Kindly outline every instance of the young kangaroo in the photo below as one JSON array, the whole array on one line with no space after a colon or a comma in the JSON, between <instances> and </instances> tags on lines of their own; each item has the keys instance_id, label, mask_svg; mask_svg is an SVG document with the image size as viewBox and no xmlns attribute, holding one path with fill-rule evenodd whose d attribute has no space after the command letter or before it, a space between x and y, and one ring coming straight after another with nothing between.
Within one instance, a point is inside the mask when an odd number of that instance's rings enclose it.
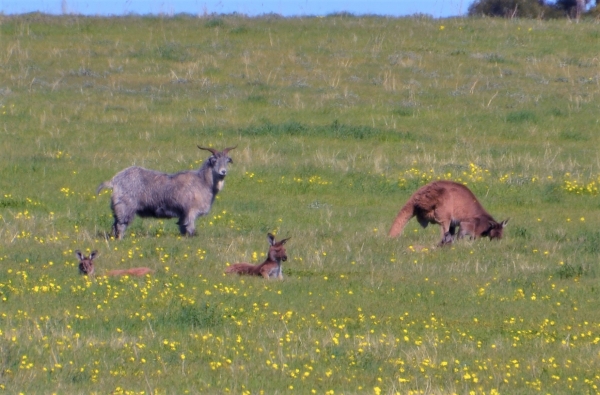
<instances>
[{"instance_id":1,"label":"young kangaroo","mask_svg":"<svg viewBox=\"0 0 600 395\"><path fill-rule=\"evenodd\" d=\"M95 271L94 263L93 261L96 257L98 255L97 251L93 251L88 257L84 256L78 249L74 252L80 261L79 264L79 270L80 274L89 276L93 278ZM118 276L125 275L136 276L140 277L155 271L146 267L139 267L137 268L114 270L110 271L105 274L108 276Z\"/></svg>"},{"instance_id":2,"label":"young kangaroo","mask_svg":"<svg viewBox=\"0 0 600 395\"><path fill-rule=\"evenodd\" d=\"M503 234L503 230L507 223L508 219L498 223L493 218L481 205L473 193L464 185L452 181L443 180L432 182L418 189L401 209L395 219L389 232L389 237L395 237L401 234L406 224L415 215L423 228L427 227L429 223L435 223L441 225L441 234L442 238L439 245L444 245L452 242L454 238L456 227L460 226L459 239L469 234L472 238L485 237L501 239Z\"/></svg>"},{"instance_id":3,"label":"young kangaroo","mask_svg":"<svg viewBox=\"0 0 600 395\"><path fill-rule=\"evenodd\" d=\"M239 263L228 266L224 273L236 273L240 275L255 275L262 276L267 279L272 278L284 279L283 278L281 263L287 260L286 251L284 245L290 238L284 239L278 242L275 241L275 237L269 232L268 237L270 245L266 260L262 263L258 265L253 265L246 263Z\"/></svg>"},{"instance_id":4,"label":"young kangaroo","mask_svg":"<svg viewBox=\"0 0 600 395\"><path fill-rule=\"evenodd\" d=\"M94 266L93 260L95 259L98 254L96 250L92 251L88 257L82 254L80 250L76 250L75 253L79 260L79 264L78 266L80 275L87 275L91 277L93 276L95 271Z\"/></svg>"},{"instance_id":5,"label":"young kangaroo","mask_svg":"<svg viewBox=\"0 0 600 395\"><path fill-rule=\"evenodd\" d=\"M138 277L142 277L146 275L147 274L151 274L155 271L146 267L136 267L138 268L122 269L112 270L106 273L107 276L119 276L126 275Z\"/></svg>"}]
</instances>

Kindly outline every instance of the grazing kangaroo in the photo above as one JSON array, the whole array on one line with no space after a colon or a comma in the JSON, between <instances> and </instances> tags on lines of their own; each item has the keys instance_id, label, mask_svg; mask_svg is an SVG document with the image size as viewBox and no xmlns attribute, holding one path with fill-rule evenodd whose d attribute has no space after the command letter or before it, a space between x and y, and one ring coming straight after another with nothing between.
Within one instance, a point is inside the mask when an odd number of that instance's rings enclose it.
<instances>
[{"instance_id":1,"label":"grazing kangaroo","mask_svg":"<svg viewBox=\"0 0 600 395\"><path fill-rule=\"evenodd\" d=\"M481 205L473 193L464 185L452 181L443 180L432 182L418 189L401 209L397 215L389 232L389 237L395 237L401 234L408 221L415 215L423 228L427 227L429 223L441 224L441 233L442 239L438 245L452 244L457 226L460 226L459 239L469 234L472 238L485 237L501 239L503 234L503 230L507 223L508 219L498 223L493 218Z\"/></svg>"},{"instance_id":2,"label":"grazing kangaroo","mask_svg":"<svg viewBox=\"0 0 600 395\"><path fill-rule=\"evenodd\" d=\"M262 276L267 279L274 278L283 279L281 263L287 260L286 251L284 245L290 238L284 239L278 242L275 241L275 237L270 233L268 233L268 238L270 245L266 260L262 263L258 265L254 265L246 263L237 263L230 266L225 270L225 273L236 273L240 275L253 275Z\"/></svg>"},{"instance_id":3,"label":"grazing kangaroo","mask_svg":"<svg viewBox=\"0 0 600 395\"><path fill-rule=\"evenodd\" d=\"M93 251L88 257L84 256L78 249L74 252L80 261L79 264L79 272L83 275L94 276L95 271L94 260L98 254L97 251ZM106 273L107 276L118 276L125 275L136 276L140 277L149 274L154 273L154 270L150 269L146 267L139 267L136 268L113 270Z\"/></svg>"}]
</instances>

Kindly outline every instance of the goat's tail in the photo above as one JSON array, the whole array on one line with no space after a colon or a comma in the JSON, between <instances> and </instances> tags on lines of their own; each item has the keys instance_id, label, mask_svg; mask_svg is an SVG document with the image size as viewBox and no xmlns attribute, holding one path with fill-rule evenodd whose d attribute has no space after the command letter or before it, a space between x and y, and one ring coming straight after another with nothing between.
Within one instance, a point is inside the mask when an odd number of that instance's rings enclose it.
<instances>
[{"instance_id":1,"label":"goat's tail","mask_svg":"<svg viewBox=\"0 0 600 395\"><path fill-rule=\"evenodd\" d=\"M112 180L108 181L106 181L100 184L97 189L96 192L97 196L103 189L113 188Z\"/></svg>"},{"instance_id":2,"label":"goat's tail","mask_svg":"<svg viewBox=\"0 0 600 395\"><path fill-rule=\"evenodd\" d=\"M393 238L399 236L408 222L414 215L414 205L412 197L401 209L397 215L389 231L388 236Z\"/></svg>"},{"instance_id":3,"label":"goat's tail","mask_svg":"<svg viewBox=\"0 0 600 395\"><path fill-rule=\"evenodd\" d=\"M121 269L113 270L106 273L107 276L120 276L127 275L139 277L145 276L147 274L151 274L155 271L151 269L146 267L137 267L139 268Z\"/></svg>"},{"instance_id":4,"label":"goat's tail","mask_svg":"<svg viewBox=\"0 0 600 395\"><path fill-rule=\"evenodd\" d=\"M256 266L246 263L236 263L238 264L233 264L228 267L225 269L225 273L229 274L250 275L254 274Z\"/></svg>"}]
</instances>

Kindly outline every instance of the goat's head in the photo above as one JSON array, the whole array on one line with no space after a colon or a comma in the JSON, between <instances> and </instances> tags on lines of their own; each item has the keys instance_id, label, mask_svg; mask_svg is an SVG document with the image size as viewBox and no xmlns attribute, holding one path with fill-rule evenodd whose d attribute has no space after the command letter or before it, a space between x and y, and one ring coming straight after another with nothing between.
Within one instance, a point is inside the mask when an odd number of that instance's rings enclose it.
<instances>
[{"instance_id":1,"label":"goat's head","mask_svg":"<svg viewBox=\"0 0 600 395\"><path fill-rule=\"evenodd\" d=\"M220 152L212 148L207 148L198 146L198 148L202 150L206 150L212 153L212 156L208 160L209 166L213 169L213 173L220 179L224 179L227 174L228 168L228 164L234 161L228 156L228 152L237 146L226 148Z\"/></svg>"},{"instance_id":2,"label":"goat's head","mask_svg":"<svg viewBox=\"0 0 600 395\"><path fill-rule=\"evenodd\" d=\"M90 255L86 257L86 256L82 254L80 250L76 250L75 253L79 260L79 264L78 266L80 274L84 275L93 276L95 270L93 261L97 255L97 251L92 251Z\"/></svg>"},{"instance_id":3,"label":"goat's head","mask_svg":"<svg viewBox=\"0 0 600 395\"><path fill-rule=\"evenodd\" d=\"M487 236L491 239L489 240L498 239L502 239L503 234L503 230L506 226L507 223L509 219L507 219L499 223L494 221L489 221L489 227L482 235L483 237Z\"/></svg>"},{"instance_id":4,"label":"goat's head","mask_svg":"<svg viewBox=\"0 0 600 395\"><path fill-rule=\"evenodd\" d=\"M275 236L268 232L268 239L270 244L269 253L269 259L277 262L286 261L287 259L286 251L284 245L290 238L283 239L277 242L276 243Z\"/></svg>"}]
</instances>

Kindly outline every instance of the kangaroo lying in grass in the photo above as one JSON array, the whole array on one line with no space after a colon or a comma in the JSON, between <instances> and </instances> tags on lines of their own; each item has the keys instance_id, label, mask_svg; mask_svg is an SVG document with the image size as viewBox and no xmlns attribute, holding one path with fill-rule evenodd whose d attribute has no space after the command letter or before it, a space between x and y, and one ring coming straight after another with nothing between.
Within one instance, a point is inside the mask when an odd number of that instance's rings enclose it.
<instances>
[{"instance_id":1,"label":"kangaroo lying in grass","mask_svg":"<svg viewBox=\"0 0 600 395\"><path fill-rule=\"evenodd\" d=\"M131 276L142 277L146 275L147 274L151 274L155 271L151 269L146 267L136 267L138 268L122 269L118 269L109 271L105 274L108 276L118 276L127 275Z\"/></svg>"},{"instance_id":2,"label":"kangaroo lying in grass","mask_svg":"<svg viewBox=\"0 0 600 395\"><path fill-rule=\"evenodd\" d=\"M457 226L460 226L459 238L469 235L473 238L486 237L493 239L501 239L503 235L503 230L507 223L508 219L498 223L493 218L481 205L473 193L464 185L451 181L442 180L432 182L418 189L401 209L397 215L389 232L389 237L395 237L401 234L408 221L415 215L423 228L427 227L429 223L441 224L441 234L442 238L439 245L445 245L453 242Z\"/></svg>"},{"instance_id":3,"label":"kangaroo lying in grass","mask_svg":"<svg viewBox=\"0 0 600 395\"><path fill-rule=\"evenodd\" d=\"M225 273L236 273L240 275L253 275L262 276L267 279L274 278L283 279L281 263L286 261L287 259L286 251L284 245L290 238L284 239L278 242L275 241L275 237L269 232L268 237L270 245L266 260L262 263L258 265L254 265L246 263L237 263L230 266L225 270Z\"/></svg>"},{"instance_id":4,"label":"kangaroo lying in grass","mask_svg":"<svg viewBox=\"0 0 600 395\"><path fill-rule=\"evenodd\" d=\"M75 253L79 260L79 273L93 278L95 272L95 268L93 260L97 257L98 253L94 251L87 257L81 253L78 249ZM140 277L154 272L153 270L146 267L139 267L137 268L123 269L113 270L106 273L107 276L118 276L127 275Z\"/></svg>"}]
</instances>

